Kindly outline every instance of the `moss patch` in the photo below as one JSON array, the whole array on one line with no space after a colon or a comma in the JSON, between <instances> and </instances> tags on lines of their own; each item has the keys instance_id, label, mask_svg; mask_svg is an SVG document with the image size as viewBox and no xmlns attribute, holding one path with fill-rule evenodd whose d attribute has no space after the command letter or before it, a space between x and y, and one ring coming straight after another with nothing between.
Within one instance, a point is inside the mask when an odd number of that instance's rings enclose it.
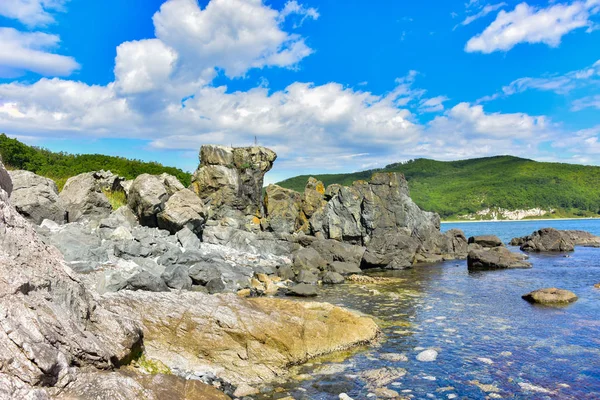
<instances>
[{"instance_id":1,"label":"moss patch","mask_svg":"<svg viewBox=\"0 0 600 400\"><path fill-rule=\"evenodd\" d=\"M127 201L125 193L122 191L115 191L103 190L103 192L109 201L113 210L116 210L122 206L126 205Z\"/></svg>"}]
</instances>

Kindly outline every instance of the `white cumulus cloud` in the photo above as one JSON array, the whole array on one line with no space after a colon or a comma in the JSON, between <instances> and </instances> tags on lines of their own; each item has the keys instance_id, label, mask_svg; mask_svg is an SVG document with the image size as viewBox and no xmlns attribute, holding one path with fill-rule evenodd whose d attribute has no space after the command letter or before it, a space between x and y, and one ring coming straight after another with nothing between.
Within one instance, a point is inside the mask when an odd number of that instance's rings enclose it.
<instances>
[{"instance_id":1,"label":"white cumulus cloud","mask_svg":"<svg viewBox=\"0 0 600 400\"><path fill-rule=\"evenodd\" d=\"M0 15L11 19L15 19L30 27L40 26L44 26L54 22L54 18L51 13L54 11L58 11L63 10L63 6L69 0L0 0Z\"/></svg>"},{"instance_id":2,"label":"white cumulus cloud","mask_svg":"<svg viewBox=\"0 0 600 400\"><path fill-rule=\"evenodd\" d=\"M59 44L60 40L58 36L40 32L22 32L12 28L0 28L0 77L4 77L13 78L21 75L26 71L31 71L42 75L61 76L68 76L75 70L79 68L79 64L71 57L55 54L50 51Z\"/></svg>"},{"instance_id":3,"label":"white cumulus cloud","mask_svg":"<svg viewBox=\"0 0 600 400\"><path fill-rule=\"evenodd\" d=\"M314 51L305 44L305 39L298 35L285 32L281 26L283 19L292 13L303 14L317 19L318 13L313 9L304 9L296 2L288 3L282 12L266 6L261 0L211 0L204 9L200 8L196 0L167 0L153 18L157 38L178 53L183 68L190 70L201 70L217 67L223 70L228 77L241 77L251 68L261 68L270 66L285 67L293 67L301 60Z\"/></svg>"},{"instance_id":4,"label":"white cumulus cloud","mask_svg":"<svg viewBox=\"0 0 600 400\"><path fill-rule=\"evenodd\" d=\"M588 0L586 1L575 1L571 3L550 5L545 8L531 6L524 2L517 5L513 11L507 12L503 10L499 12L496 18L482 33L471 38L464 47L467 52L474 52L491 53L497 51L507 51L520 43L542 43L555 48L560 44L562 37L573 30L593 26L589 16L599 12L599 0Z\"/></svg>"}]
</instances>

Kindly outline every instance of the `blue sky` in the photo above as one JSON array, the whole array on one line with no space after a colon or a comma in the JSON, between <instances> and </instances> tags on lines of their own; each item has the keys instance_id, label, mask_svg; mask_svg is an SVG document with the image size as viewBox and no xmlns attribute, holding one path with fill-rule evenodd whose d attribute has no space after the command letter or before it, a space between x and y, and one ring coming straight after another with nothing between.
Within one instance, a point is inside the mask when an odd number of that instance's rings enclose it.
<instances>
[{"instance_id":1,"label":"blue sky","mask_svg":"<svg viewBox=\"0 0 600 400\"><path fill-rule=\"evenodd\" d=\"M448 160L503 154L546 160L600 165L600 0L507 2L482 0L423 2L393 1L360 1L161 0L1 0L0 15L0 130L34 145L76 153L103 153L156 161L190 170L196 168L198 148L203 143L250 145L257 136L259 143L275 149L280 155L269 181L303 173L350 171L384 166L389 163L420 157Z\"/></svg>"}]
</instances>

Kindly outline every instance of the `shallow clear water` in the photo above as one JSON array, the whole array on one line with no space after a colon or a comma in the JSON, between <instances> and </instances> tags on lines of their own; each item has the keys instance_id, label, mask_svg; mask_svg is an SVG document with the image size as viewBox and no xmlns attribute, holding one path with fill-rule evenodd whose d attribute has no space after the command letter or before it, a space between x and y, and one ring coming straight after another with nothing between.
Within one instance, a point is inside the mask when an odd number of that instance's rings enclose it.
<instances>
[{"instance_id":1,"label":"shallow clear water","mask_svg":"<svg viewBox=\"0 0 600 400\"><path fill-rule=\"evenodd\" d=\"M402 278L398 283L374 285L347 284L324 288L319 299L352 308L379 318L384 334L381 344L356 353L341 362L318 361L298 369L304 380L293 380L285 386L287 393L298 399L337 399L340 392L345 392L355 399L365 399L371 393L358 376L362 371L388 366L405 368L408 374L386 386L404 395L419 399L483 399L487 396L517 399L600 399L600 290L593 287L600 279L600 249L578 248L568 258L563 255L531 255L532 269L468 273L465 261L455 261L403 271L384 272L377 275ZM530 233L535 229L551 226L561 229L581 229L600 234L600 221L546 221L452 224L443 224L442 231L459 226L467 235L493 233L505 240ZM558 287L574 291L580 297L576 303L562 308L551 308L532 305L521 299L521 295L542 287ZM435 362L420 362L415 359L421 348L438 350L439 354ZM379 358L384 353L404 353L409 361L390 362Z\"/></svg>"}]
</instances>

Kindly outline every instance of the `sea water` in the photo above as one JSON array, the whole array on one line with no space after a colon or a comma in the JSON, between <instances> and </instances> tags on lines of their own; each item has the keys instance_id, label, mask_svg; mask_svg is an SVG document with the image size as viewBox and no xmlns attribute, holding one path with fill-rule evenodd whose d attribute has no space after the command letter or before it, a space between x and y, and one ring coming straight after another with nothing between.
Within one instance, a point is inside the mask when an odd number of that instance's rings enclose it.
<instances>
[{"instance_id":1,"label":"sea water","mask_svg":"<svg viewBox=\"0 0 600 400\"><path fill-rule=\"evenodd\" d=\"M318 300L349 307L377 318L383 332L382 341L374 346L312 362L295 370L296 376L283 386L285 392L265 394L267 399L291 395L296 399L337 399L341 391L356 399L374 398L374 388L366 387L360 376L364 371L386 367L406 369L406 374L385 386L403 396L416 399L478 399L493 398L516 399L600 399L600 290L593 287L600 282L600 249L579 247L572 254L530 255L533 268L469 273L465 261L452 261L400 271L379 272L375 275L399 278L396 283L373 285L349 284L324 287ZM495 234L507 244L512 237L526 235L539 228L582 229L600 235L600 220L564 220L556 221L496 222L442 224L442 231L458 227L468 235ZM532 305L520 297L534 289L556 287L571 290L579 296L579 300L571 305L557 308ZM416 356L425 349L435 349L438 354L436 361L427 362L417 361ZM396 353L396 361L389 361L388 353Z\"/></svg>"}]
</instances>

